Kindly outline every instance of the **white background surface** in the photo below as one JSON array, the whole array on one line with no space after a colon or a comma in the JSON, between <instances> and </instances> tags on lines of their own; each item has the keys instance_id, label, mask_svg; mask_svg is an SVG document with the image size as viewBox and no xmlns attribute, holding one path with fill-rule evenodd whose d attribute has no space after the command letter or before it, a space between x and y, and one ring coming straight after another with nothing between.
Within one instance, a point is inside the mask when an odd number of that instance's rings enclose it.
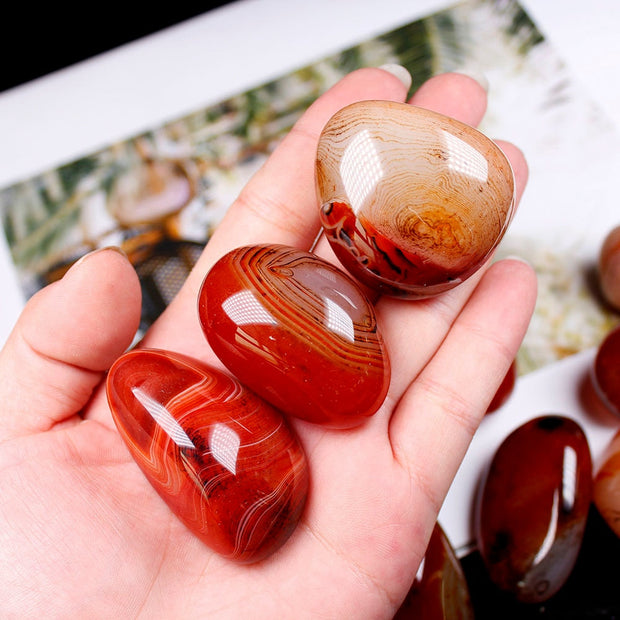
<instances>
[{"instance_id":1,"label":"white background surface","mask_svg":"<svg viewBox=\"0 0 620 620\"><path fill-rule=\"evenodd\" d=\"M284 0L242 0L71 68L0 94L0 187L19 181L236 93L241 92L339 50L455 3L427 0L315 0L311 3L295 3ZM523 5L591 98L620 128L620 3L616 0L522 0ZM591 359L590 351L525 377L509 404L509 417L504 412L481 429L443 509L441 519L456 547L467 544L469 535L468 506L482 464L507 430L506 419L514 426L538 411L564 412L581 420L583 413L578 386ZM0 240L0 344L4 341L23 303L13 275L3 236ZM613 427L607 422L585 421L594 454L607 442Z\"/></svg>"}]
</instances>

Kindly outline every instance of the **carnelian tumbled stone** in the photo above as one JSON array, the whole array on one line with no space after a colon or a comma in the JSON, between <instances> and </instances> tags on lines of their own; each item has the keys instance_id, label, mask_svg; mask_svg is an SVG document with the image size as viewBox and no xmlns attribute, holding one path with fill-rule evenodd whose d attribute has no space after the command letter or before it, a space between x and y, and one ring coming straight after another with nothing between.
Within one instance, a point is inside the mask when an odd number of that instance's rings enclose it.
<instances>
[{"instance_id":1,"label":"carnelian tumbled stone","mask_svg":"<svg viewBox=\"0 0 620 620\"><path fill-rule=\"evenodd\" d=\"M610 411L616 415L620 416L620 327L618 327L607 334L607 335L601 343L598 348L593 367L593 383L600 398Z\"/></svg>"},{"instance_id":2,"label":"carnelian tumbled stone","mask_svg":"<svg viewBox=\"0 0 620 620\"><path fill-rule=\"evenodd\" d=\"M286 413L316 423L343 428L355 426L376 412L386 395L390 377L388 357L378 327L374 310L357 283L349 276L331 264L307 252L281 245L263 245L238 248L221 258L206 275L199 296L199 314L203 330L213 350L225 366L245 385Z\"/></svg>"},{"instance_id":3,"label":"carnelian tumbled stone","mask_svg":"<svg viewBox=\"0 0 620 620\"><path fill-rule=\"evenodd\" d=\"M585 434L576 422L563 416L547 415L529 421L512 432L497 449L486 475L476 509L476 535L480 552L492 581L502 589L511 592L522 602L543 602L559 590L573 569L582 541L592 494L592 471L590 451Z\"/></svg>"},{"instance_id":4,"label":"carnelian tumbled stone","mask_svg":"<svg viewBox=\"0 0 620 620\"><path fill-rule=\"evenodd\" d=\"M515 206L513 173L507 158L497 145L476 129L435 112L407 104L388 101L362 101L343 108L328 121L319 139L316 160L316 176L321 222L329 242L342 264L360 281L384 294L408 298L428 297L454 287L478 270L502 238L512 218Z\"/></svg>"},{"instance_id":5,"label":"carnelian tumbled stone","mask_svg":"<svg viewBox=\"0 0 620 620\"><path fill-rule=\"evenodd\" d=\"M427 548L426 553L414 582L404 601L394 617L394 620L474 620L474 613L464 572L448 538L440 525L436 523Z\"/></svg>"},{"instance_id":6,"label":"carnelian tumbled stone","mask_svg":"<svg viewBox=\"0 0 620 620\"><path fill-rule=\"evenodd\" d=\"M149 481L180 520L196 535L217 553L238 562L251 562L261 560L275 551L287 540L298 522L306 499L308 484L308 468L302 448L280 413L222 372L180 355L158 350L137 350L124 354L111 368L107 382L107 393L114 420L131 454Z\"/></svg>"},{"instance_id":7,"label":"carnelian tumbled stone","mask_svg":"<svg viewBox=\"0 0 620 620\"><path fill-rule=\"evenodd\" d=\"M614 436L604 453L601 464L594 479L593 494L593 501L601 515L616 535L620 537L620 430Z\"/></svg>"}]
</instances>

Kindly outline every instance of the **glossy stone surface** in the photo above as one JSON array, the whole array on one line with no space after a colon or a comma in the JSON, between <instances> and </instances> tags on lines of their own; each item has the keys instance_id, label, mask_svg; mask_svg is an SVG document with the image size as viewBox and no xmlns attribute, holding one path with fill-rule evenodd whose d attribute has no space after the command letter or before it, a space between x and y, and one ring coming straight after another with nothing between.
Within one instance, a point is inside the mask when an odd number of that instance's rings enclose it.
<instances>
[{"instance_id":1,"label":"glossy stone surface","mask_svg":"<svg viewBox=\"0 0 620 620\"><path fill-rule=\"evenodd\" d=\"M474 613L470 598L468 587L462 567L446 535L438 522L432 533L426 553L413 585L403 603L394 617L394 620L474 620Z\"/></svg>"},{"instance_id":2,"label":"glossy stone surface","mask_svg":"<svg viewBox=\"0 0 620 620\"><path fill-rule=\"evenodd\" d=\"M357 283L333 265L309 253L285 246L264 245L244 247L232 251L217 262L206 276L199 295L199 315L204 332L214 352L239 381L288 414L313 422L341 428L355 426L375 412L384 400L390 379L389 362L373 309Z\"/></svg>"},{"instance_id":3,"label":"glossy stone surface","mask_svg":"<svg viewBox=\"0 0 620 620\"><path fill-rule=\"evenodd\" d=\"M509 398L514 390L517 377L517 365L516 361L513 361L500 385L487 409L487 413L492 413L501 407Z\"/></svg>"},{"instance_id":4,"label":"glossy stone surface","mask_svg":"<svg viewBox=\"0 0 620 620\"><path fill-rule=\"evenodd\" d=\"M261 560L275 551L287 540L300 518L307 494L308 472L306 460L300 444L279 413L225 374L191 359L167 352L154 350L136 350L123 355L111 368L107 383L108 401L116 424L133 457L149 481L175 514L191 531L216 552L235 561L250 562Z\"/></svg>"},{"instance_id":5,"label":"glossy stone surface","mask_svg":"<svg viewBox=\"0 0 620 620\"><path fill-rule=\"evenodd\" d=\"M605 238L599 254L599 273L601 289L603 295L608 303L617 310L620 310L620 226L617 226L609 232Z\"/></svg>"},{"instance_id":6,"label":"glossy stone surface","mask_svg":"<svg viewBox=\"0 0 620 620\"><path fill-rule=\"evenodd\" d=\"M498 448L489 467L476 508L476 532L478 547L492 581L502 589L513 593L519 600L532 603L545 601L560 589L573 569L582 541L592 493L592 469L589 447L584 433L576 422L566 417L549 415L530 420L511 433Z\"/></svg>"},{"instance_id":7,"label":"glossy stone surface","mask_svg":"<svg viewBox=\"0 0 620 620\"><path fill-rule=\"evenodd\" d=\"M616 535L620 537L620 430L611 440L601 459L602 463L595 476L593 490L593 500L600 514Z\"/></svg>"},{"instance_id":8,"label":"glossy stone surface","mask_svg":"<svg viewBox=\"0 0 620 620\"><path fill-rule=\"evenodd\" d=\"M386 294L408 298L432 296L455 286L473 274L485 261L504 235L514 211L514 178L509 162L498 146L477 130L440 114L406 104L386 101L363 101L344 108L332 117L322 132L317 151L316 178L321 220L328 239L340 261L360 281Z\"/></svg>"},{"instance_id":9,"label":"glossy stone surface","mask_svg":"<svg viewBox=\"0 0 620 620\"><path fill-rule=\"evenodd\" d=\"M607 334L607 335L601 343L598 348L593 367L592 377L594 386L600 398L609 410L616 415L620 416L620 327L618 327Z\"/></svg>"}]
</instances>

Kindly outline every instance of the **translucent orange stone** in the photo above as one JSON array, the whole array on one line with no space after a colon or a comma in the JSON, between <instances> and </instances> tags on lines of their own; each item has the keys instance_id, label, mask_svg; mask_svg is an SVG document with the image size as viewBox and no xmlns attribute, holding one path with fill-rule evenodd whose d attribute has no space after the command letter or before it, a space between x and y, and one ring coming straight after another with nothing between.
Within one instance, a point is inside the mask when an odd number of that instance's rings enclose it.
<instances>
[{"instance_id":1,"label":"translucent orange stone","mask_svg":"<svg viewBox=\"0 0 620 620\"><path fill-rule=\"evenodd\" d=\"M600 398L610 411L620 417L620 327L609 332L598 348L593 367L593 383Z\"/></svg>"},{"instance_id":2,"label":"translucent orange stone","mask_svg":"<svg viewBox=\"0 0 620 620\"><path fill-rule=\"evenodd\" d=\"M549 415L533 419L513 431L497 449L483 483L476 509L476 536L480 552L492 581L502 589L511 592L522 602L541 602L547 600L561 588L573 569L581 546L592 494L592 469L589 447L584 433L576 422L566 417Z\"/></svg>"},{"instance_id":3,"label":"translucent orange stone","mask_svg":"<svg viewBox=\"0 0 620 620\"><path fill-rule=\"evenodd\" d=\"M435 112L402 103L387 101L362 101L343 108L328 121L320 136L316 160L316 177L321 222L329 242L342 264L360 281L384 294L408 298L420 298L435 295L458 285L481 267L503 236L512 218L515 206L513 173L508 160L498 146L476 129Z\"/></svg>"},{"instance_id":4,"label":"translucent orange stone","mask_svg":"<svg viewBox=\"0 0 620 620\"><path fill-rule=\"evenodd\" d=\"M474 613L464 572L447 536L438 522L432 533L426 553L413 585L393 620L474 620Z\"/></svg>"},{"instance_id":5,"label":"translucent orange stone","mask_svg":"<svg viewBox=\"0 0 620 620\"><path fill-rule=\"evenodd\" d=\"M206 276L199 295L199 314L204 333L217 356L241 382L287 414L313 422L341 428L353 427L375 413L384 400L390 381L389 359L378 327L374 309L356 282L335 266L309 253L286 246L265 245L238 248L221 258Z\"/></svg>"},{"instance_id":6,"label":"translucent orange stone","mask_svg":"<svg viewBox=\"0 0 620 620\"><path fill-rule=\"evenodd\" d=\"M196 535L217 553L239 562L258 561L273 553L287 540L300 518L307 494L308 472L305 456L299 442L280 414L234 380L217 370L180 355L158 350L136 350L123 355L111 368L107 382L107 395L114 420L133 457L149 481L180 520Z\"/></svg>"}]
</instances>

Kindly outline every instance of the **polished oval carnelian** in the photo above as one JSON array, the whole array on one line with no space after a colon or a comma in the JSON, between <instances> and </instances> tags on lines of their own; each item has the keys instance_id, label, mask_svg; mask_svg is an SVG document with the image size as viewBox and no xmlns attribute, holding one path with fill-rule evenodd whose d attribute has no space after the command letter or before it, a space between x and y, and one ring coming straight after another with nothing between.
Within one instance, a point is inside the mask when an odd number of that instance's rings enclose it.
<instances>
[{"instance_id":1,"label":"polished oval carnelian","mask_svg":"<svg viewBox=\"0 0 620 620\"><path fill-rule=\"evenodd\" d=\"M423 560L415 580L407 596L395 616L393 620L474 620L474 613L465 574L448 538L439 523L436 523Z\"/></svg>"},{"instance_id":2,"label":"polished oval carnelian","mask_svg":"<svg viewBox=\"0 0 620 620\"><path fill-rule=\"evenodd\" d=\"M599 468L594 479L593 494L593 501L600 514L617 536L620 537L620 430L614 436L607 447L601 459L602 463Z\"/></svg>"},{"instance_id":3,"label":"polished oval carnelian","mask_svg":"<svg viewBox=\"0 0 620 620\"><path fill-rule=\"evenodd\" d=\"M502 589L513 593L517 599L526 602L540 602L546 600L559 590L571 573L581 546L592 494L592 471L590 451L585 434L576 422L563 416L547 415L529 421L512 432L497 449L486 475L476 509L476 531L478 546L491 580Z\"/></svg>"},{"instance_id":4,"label":"polished oval carnelian","mask_svg":"<svg viewBox=\"0 0 620 620\"><path fill-rule=\"evenodd\" d=\"M308 489L308 467L302 448L280 413L222 372L180 355L158 350L137 350L124 354L111 368L107 382L108 401L116 424L131 454L149 481L180 520L196 535L217 553L238 562L251 562L261 560L280 548L294 530L302 512Z\"/></svg>"},{"instance_id":5,"label":"polished oval carnelian","mask_svg":"<svg viewBox=\"0 0 620 620\"><path fill-rule=\"evenodd\" d=\"M316 178L321 222L329 242L342 264L360 281L384 294L407 298L429 297L454 287L469 277L482 266L502 238L512 218L515 206L513 173L507 158L497 145L474 128L435 112L399 102L385 101L362 101L343 108L328 121L320 136L316 159Z\"/></svg>"},{"instance_id":6,"label":"polished oval carnelian","mask_svg":"<svg viewBox=\"0 0 620 620\"><path fill-rule=\"evenodd\" d=\"M355 426L376 412L384 400L390 380L389 362L373 308L356 282L333 265L307 252L280 245L240 247L221 258L205 277L199 296L199 315L204 332L213 350L225 366L245 385L286 413L312 422L343 428Z\"/></svg>"}]
</instances>

